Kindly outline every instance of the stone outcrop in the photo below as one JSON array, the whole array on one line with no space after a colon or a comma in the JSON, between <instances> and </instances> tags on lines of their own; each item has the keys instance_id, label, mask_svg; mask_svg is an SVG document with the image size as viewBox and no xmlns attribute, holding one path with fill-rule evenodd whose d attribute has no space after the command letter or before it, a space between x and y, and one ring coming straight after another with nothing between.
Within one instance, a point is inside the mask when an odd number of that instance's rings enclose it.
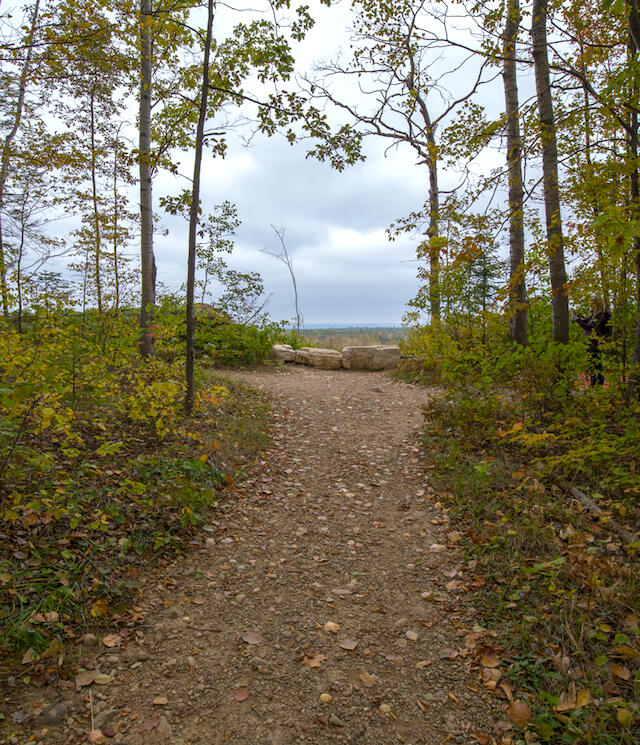
<instances>
[{"instance_id":1,"label":"stone outcrop","mask_svg":"<svg viewBox=\"0 0 640 745\"><path fill-rule=\"evenodd\" d=\"M288 362L296 362L296 354L294 349L291 345L285 344L274 344L271 350L271 356L277 363L282 364Z\"/></svg>"},{"instance_id":2,"label":"stone outcrop","mask_svg":"<svg viewBox=\"0 0 640 745\"><path fill-rule=\"evenodd\" d=\"M364 370L375 371L389 369L393 368L400 363L401 359L400 350L398 346L353 346L342 349L342 364L345 369L352 370Z\"/></svg>"},{"instance_id":3,"label":"stone outcrop","mask_svg":"<svg viewBox=\"0 0 640 745\"><path fill-rule=\"evenodd\" d=\"M330 349L303 347L295 351L295 362L323 369L339 369L342 364L342 356L340 352Z\"/></svg>"}]
</instances>

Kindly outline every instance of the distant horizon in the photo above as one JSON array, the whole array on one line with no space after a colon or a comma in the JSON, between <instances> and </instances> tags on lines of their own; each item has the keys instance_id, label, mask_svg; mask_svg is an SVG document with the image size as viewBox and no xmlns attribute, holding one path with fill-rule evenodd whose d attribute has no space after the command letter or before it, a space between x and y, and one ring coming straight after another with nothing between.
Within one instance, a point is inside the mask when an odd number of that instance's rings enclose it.
<instances>
[{"instance_id":1,"label":"distant horizon","mask_svg":"<svg viewBox=\"0 0 640 745\"><path fill-rule=\"evenodd\" d=\"M328 322L326 323L306 323L301 326L302 330L307 329L311 330L324 329L337 329L360 328L402 328L402 323L391 323L383 322L377 323L365 322L361 323L349 322L342 323ZM288 325L287 328L295 328L291 325Z\"/></svg>"}]
</instances>

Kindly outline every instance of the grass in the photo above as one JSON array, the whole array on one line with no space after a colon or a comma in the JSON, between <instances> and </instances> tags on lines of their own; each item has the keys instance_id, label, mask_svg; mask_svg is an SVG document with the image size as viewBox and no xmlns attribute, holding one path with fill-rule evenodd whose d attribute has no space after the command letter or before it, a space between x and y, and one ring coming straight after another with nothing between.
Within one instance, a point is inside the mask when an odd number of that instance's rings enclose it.
<instances>
[{"instance_id":1,"label":"grass","mask_svg":"<svg viewBox=\"0 0 640 745\"><path fill-rule=\"evenodd\" d=\"M473 601L483 625L497 634L495 641L504 651L500 671L516 696L526 699L532 712L525 742L547 742L570 745L631 745L640 741L640 579L638 573L638 547L624 545L606 523L583 511L536 470L513 461L513 453L477 446L472 436L463 437L452 425L451 407L436 399L426 414L428 423L423 436L434 478L446 501L450 517L463 534L464 559L475 563L485 582ZM504 742L525 743L515 729L502 737ZM472 427L483 428L481 416Z\"/></svg>"}]
</instances>

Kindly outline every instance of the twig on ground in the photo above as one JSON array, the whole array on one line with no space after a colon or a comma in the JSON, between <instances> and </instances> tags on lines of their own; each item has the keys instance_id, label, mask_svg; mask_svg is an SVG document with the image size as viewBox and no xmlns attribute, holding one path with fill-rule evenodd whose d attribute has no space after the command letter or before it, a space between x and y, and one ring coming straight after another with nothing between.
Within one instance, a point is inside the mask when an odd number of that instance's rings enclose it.
<instances>
[{"instance_id":1,"label":"twig on ground","mask_svg":"<svg viewBox=\"0 0 640 745\"><path fill-rule=\"evenodd\" d=\"M550 476L552 482L570 494L576 499L591 513L598 516L602 515L603 511L594 501L578 488L572 484L556 476ZM627 543L629 544L639 541L639 537L633 534L620 525L617 521L609 517L604 524L608 525L614 531Z\"/></svg>"}]
</instances>

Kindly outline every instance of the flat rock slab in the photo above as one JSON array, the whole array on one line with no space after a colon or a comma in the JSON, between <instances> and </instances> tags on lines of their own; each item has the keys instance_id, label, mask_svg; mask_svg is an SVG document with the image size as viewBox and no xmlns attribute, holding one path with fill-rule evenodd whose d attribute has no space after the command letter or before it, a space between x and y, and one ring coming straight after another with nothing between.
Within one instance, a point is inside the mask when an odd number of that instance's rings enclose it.
<instances>
[{"instance_id":1,"label":"flat rock slab","mask_svg":"<svg viewBox=\"0 0 640 745\"><path fill-rule=\"evenodd\" d=\"M352 370L365 370L376 371L395 368L400 362L401 358L400 350L398 346L352 346L346 347L342 350L342 364L345 369Z\"/></svg>"},{"instance_id":2,"label":"flat rock slab","mask_svg":"<svg viewBox=\"0 0 640 745\"><path fill-rule=\"evenodd\" d=\"M272 346L271 353L272 358L278 363L295 362L295 358L296 356L294 348L290 345L286 344L276 344Z\"/></svg>"},{"instance_id":3,"label":"flat rock slab","mask_svg":"<svg viewBox=\"0 0 640 745\"><path fill-rule=\"evenodd\" d=\"M295 362L317 368L321 369L334 370L340 369L342 365L342 355L338 350L307 347L303 347L295 351Z\"/></svg>"}]
</instances>

